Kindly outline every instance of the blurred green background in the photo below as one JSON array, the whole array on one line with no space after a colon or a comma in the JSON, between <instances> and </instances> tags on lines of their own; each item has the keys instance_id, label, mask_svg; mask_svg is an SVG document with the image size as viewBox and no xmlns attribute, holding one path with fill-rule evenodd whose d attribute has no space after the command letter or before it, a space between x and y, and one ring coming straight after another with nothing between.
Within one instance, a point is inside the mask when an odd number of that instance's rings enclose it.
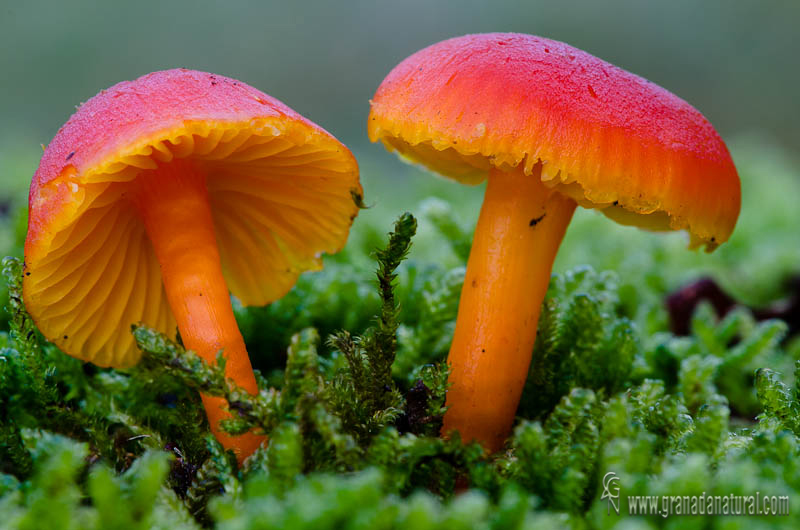
<instances>
[{"instance_id":1,"label":"blurred green background","mask_svg":"<svg viewBox=\"0 0 800 530\"><path fill-rule=\"evenodd\" d=\"M469 231L476 221L482 192L430 177L366 141L365 126L369 98L392 66L416 50L446 38L472 32L509 31L531 33L565 41L662 85L692 103L708 117L729 144L744 180L743 214L733 240L711 256L684 252L685 238L682 234L662 238L615 226L593 213L579 212L555 270L583 262L620 270L641 270L641 256L660 253L694 266L716 269L725 285L755 302L780 294L780 281L797 263L800 236L796 229L800 179L796 157L800 140L798 90L800 86L800 0L673 0L665 2L635 0L493 1L452 0L272 2L251 0L230 2L145 0L132 2L0 0L0 217L0 255L20 251L12 226L25 227L19 209L42 150L78 104L114 83L160 69L186 67L237 77L281 100L333 133L353 150L360 162L367 203L375 205L356 220L352 245L372 243L402 210L420 211L420 202L433 195L452 202L456 216ZM441 255L442 239L428 236L424 219L414 253L456 264L457 260ZM658 292L689 278L684 274L667 278ZM777 233L777 239L763 238L762 229ZM672 263L673 258L659 258L659 263Z\"/></svg>"},{"instance_id":2,"label":"blurred green background","mask_svg":"<svg viewBox=\"0 0 800 530\"><path fill-rule=\"evenodd\" d=\"M379 148L369 146L363 131L370 97L388 71L407 55L439 40L471 32L506 31L530 33L564 41L665 86L700 109L727 139L739 131L765 130L784 146L800 145L800 104L796 101L800 82L800 3L796 0L673 0L666 2L631 0L521 0L475 1L471 0L341 1L268 1L144 0L129 2L80 0L15 2L2 0L0 13L0 114L3 123L0 140L3 174L8 174L9 157L38 155L39 143L46 145L77 104L118 81L132 79L151 71L176 67L205 70L238 78L281 100L326 128L359 153L384 158Z\"/></svg>"}]
</instances>

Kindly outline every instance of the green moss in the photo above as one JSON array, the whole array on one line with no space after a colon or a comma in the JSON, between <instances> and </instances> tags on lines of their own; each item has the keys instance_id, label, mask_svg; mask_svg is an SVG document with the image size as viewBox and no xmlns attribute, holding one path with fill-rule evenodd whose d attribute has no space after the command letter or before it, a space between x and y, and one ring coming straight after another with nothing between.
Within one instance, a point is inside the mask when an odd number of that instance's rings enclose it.
<instances>
[{"instance_id":1,"label":"green moss","mask_svg":"<svg viewBox=\"0 0 800 530\"><path fill-rule=\"evenodd\" d=\"M479 445L439 437L448 375L446 362L471 235L466 227L477 211L472 202L425 200L419 221L404 213L386 238L388 207L380 202L360 217L346 252L327 260L324 272L302 276L293 292L267 308L235 308L255 367L261 392L254 397L225 379L223 357L211 367L171 338L136 325L132 333L145 355L142 363L128 371L95 368L66 356L42 338L21 303L21 262L5 259L7 326L0 340L0 528L514 528L799 527L800 510L787 517L702 518L608 515L602 477L614 471L624 500L627 495L753 494L789 495L794 504L800 490L800 342L779 319L760 322L740 307L719 318L707 304L696 309L686 338L669 333L663 294L699 274L714 273L730 291L754 303L777 297L782 276L798 264L797 211L787 206L800 192L796 168L779 154L762 163L763 149L757 157L741 150L743 187L769 207L759 217L746 207L734 239L711 256L686 253L680 236L660 237L618 228L592 214L578 214L563 248L544 304L529 377L513 433L502 452L488 456ZM197 391L226 398L233 416L222 427L233 433L256 427L271 437L240 469L210 434ZM776 178L784 188L779 198L755 183ZM450 185L429 184L432 195L448 196Z\"/></svg>"}]
</instances>

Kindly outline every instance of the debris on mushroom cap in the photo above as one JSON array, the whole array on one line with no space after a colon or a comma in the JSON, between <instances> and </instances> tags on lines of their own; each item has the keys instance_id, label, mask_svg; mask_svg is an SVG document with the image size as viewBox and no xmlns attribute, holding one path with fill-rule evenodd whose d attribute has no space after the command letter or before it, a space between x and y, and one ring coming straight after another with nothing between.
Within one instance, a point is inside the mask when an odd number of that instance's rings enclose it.
<instances>
[{"instance_id":1,"label":"debris on mushroom cap","mask_svg":"<svg viewBox=\"0 0 800 530\"><path fill-rule=\"evenodd\" d=\"M538 161L542 163L542 180L586 207L597 208L616 221L656 230L687 229L693 247L704 245L709 251L728 239L734 227L740 207L740 187L738 175L726 147L710 123L691 105L659 86L564 43L522 34L477 34L450 39L421 50L395 67L376 91L368 120L369 136L409 160L448 177L473 185L484 181L491 166L506 170L521 164L529 175Z\"/></svg>"},{"instance_id":2,"label":"debris on mushroom cap","mask_svg":"<svg viewBox=\"0 0 800 530\"><path fill-rule=\"evenodd\" d=\"M321 268L320 254L341 250L358 209L352 196L361 196L357 163L347 148L326 131L269 96L241 82L218 75L181 69L157 72L106 89L82 105L57 134L44 153L30 189L28 234L25 247L26 273L24 288L25 303L40 329L65 352L100 365L126 366L137 362L139 355L128 328L131 323L142 322L172 336L176 324L166 299L158 263L135 209L125 197L137 173L177 159L189 159L207 174L207 182L224 275L231 292L245 304L266 304L284 295L304 270Z\"/></svg>"}]
</instances>

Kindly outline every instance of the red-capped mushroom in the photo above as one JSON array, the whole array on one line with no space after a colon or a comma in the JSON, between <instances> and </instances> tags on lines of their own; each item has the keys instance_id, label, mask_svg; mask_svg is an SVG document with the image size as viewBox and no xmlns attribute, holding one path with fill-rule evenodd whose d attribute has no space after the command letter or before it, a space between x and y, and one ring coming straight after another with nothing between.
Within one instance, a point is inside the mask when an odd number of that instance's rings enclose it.
<instances>
[{"instance_id":1,"label":"red-capped mushroom","mask_svg":"<svg viewBox=\"0 0 800 530\"><path fill-rule=\"evenodd\" d=\"M455 334L448 359L452 369L443 431L458 430L465 441L477 439L492 451L500 448L510 429L529 368L540 308L549 281L553 260L576 205L598 209L615 221L655 230L687 230L693 247L704 245L709 252L730 237L740 209L740 187L737 173L726 147L710 123L693 107L661 87L566 44L539 37L517 34L480 34L455 38L427 47L401 62L383 81L372 100L368 126L369 137L403 157L462 183L475 184L488 180L461 295Z\"/></svg>"},{"instance_id":2,"label":"red-capped mushroom","mask_svg":"<svg viewBox=\"0 0 800 530\"><path fill-rule=\"evenodd\" d=\"M40 330L66 353L101 366L129 367L141 357L130 334L130 324L140 322L173 336L176 325L186 346L211 363L221 349L226 359L226 376L251 393L258 391L244 343L233 315L229 291L245 304L262 305L278 299L290 289L302 271L321 268L321 252L335 253L343 246L358 208L353 198L361 194L357 164L348 149L327 132L273 98L241 82L222 76L182 69L157 72L107 88L81 106L48 145L31 185L23 288L25 304ZM212 430L225 447L234 449L241 461L258 447L265 437L251 433L232 437L220 430L219 421L228 416L223 399L202 396Z\"/></svg>"}]
</instances>

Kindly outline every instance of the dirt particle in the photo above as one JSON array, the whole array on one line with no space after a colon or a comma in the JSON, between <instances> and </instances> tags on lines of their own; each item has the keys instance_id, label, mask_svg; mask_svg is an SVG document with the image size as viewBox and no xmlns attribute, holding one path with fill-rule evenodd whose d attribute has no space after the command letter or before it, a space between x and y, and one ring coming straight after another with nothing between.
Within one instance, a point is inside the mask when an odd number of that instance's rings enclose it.
<instances>
[{"instance_id":1,"label":"dirt particle","mask_svg":"<svg viewBox=\"0 0 800 530\"><path fill-rule=\"evenodd\" d=\"M473 279L471 282L471 286L474 288L478 287L477 286L477 280Z\"/></svg>"},{"instance_id":2,"label":"dirt particle","mask_svg":"<svg viewBox=\"0 0 800 530\"><path fill-rule=\"evenodd\" d=\"M613 206L617 206L619 205L619 201L617 200L615 200L612 204Z\"/></svg>"},{"instance_id":3,"label":"dirt particle","mask_svg":"<svg viewBox=\"0 0 800 530\"><path fill-rule=\"evenodd\" d=\"M25 275L26 276L30 276L31 274L30 272L26 272Z\"/></svg>"},{"instance_id":4,"label":"dirt particle","mask_svg":"<svg viewBox=\"0 0 800 530\"><path fill-rule=\"evenodd\" d=\"M65 161L69 161L75 154L77 152L73 151L66 156Z\"/></svg>"},{"instance_id":5,"label":"dirt particle","mask_svg":"<svg viewBox=\"0 0 800 530\"><path fill-rule=\"evenodd\" d=\"M64 334L63 339L66 340L68 339L68 335L65 335Z\"/></svg>"},{"instance_id":6,"label":"dirt particle","mask_svg":"<svg viewBox=\"0 0 800 530\"><path fill-rule=\"evenodd\" d=\"M530 228L531 227L535 227L539 222L541 222L546 215L547 214L542 214L540 217L531 219L529 223Z\"/></svg>"}]
</instances>

